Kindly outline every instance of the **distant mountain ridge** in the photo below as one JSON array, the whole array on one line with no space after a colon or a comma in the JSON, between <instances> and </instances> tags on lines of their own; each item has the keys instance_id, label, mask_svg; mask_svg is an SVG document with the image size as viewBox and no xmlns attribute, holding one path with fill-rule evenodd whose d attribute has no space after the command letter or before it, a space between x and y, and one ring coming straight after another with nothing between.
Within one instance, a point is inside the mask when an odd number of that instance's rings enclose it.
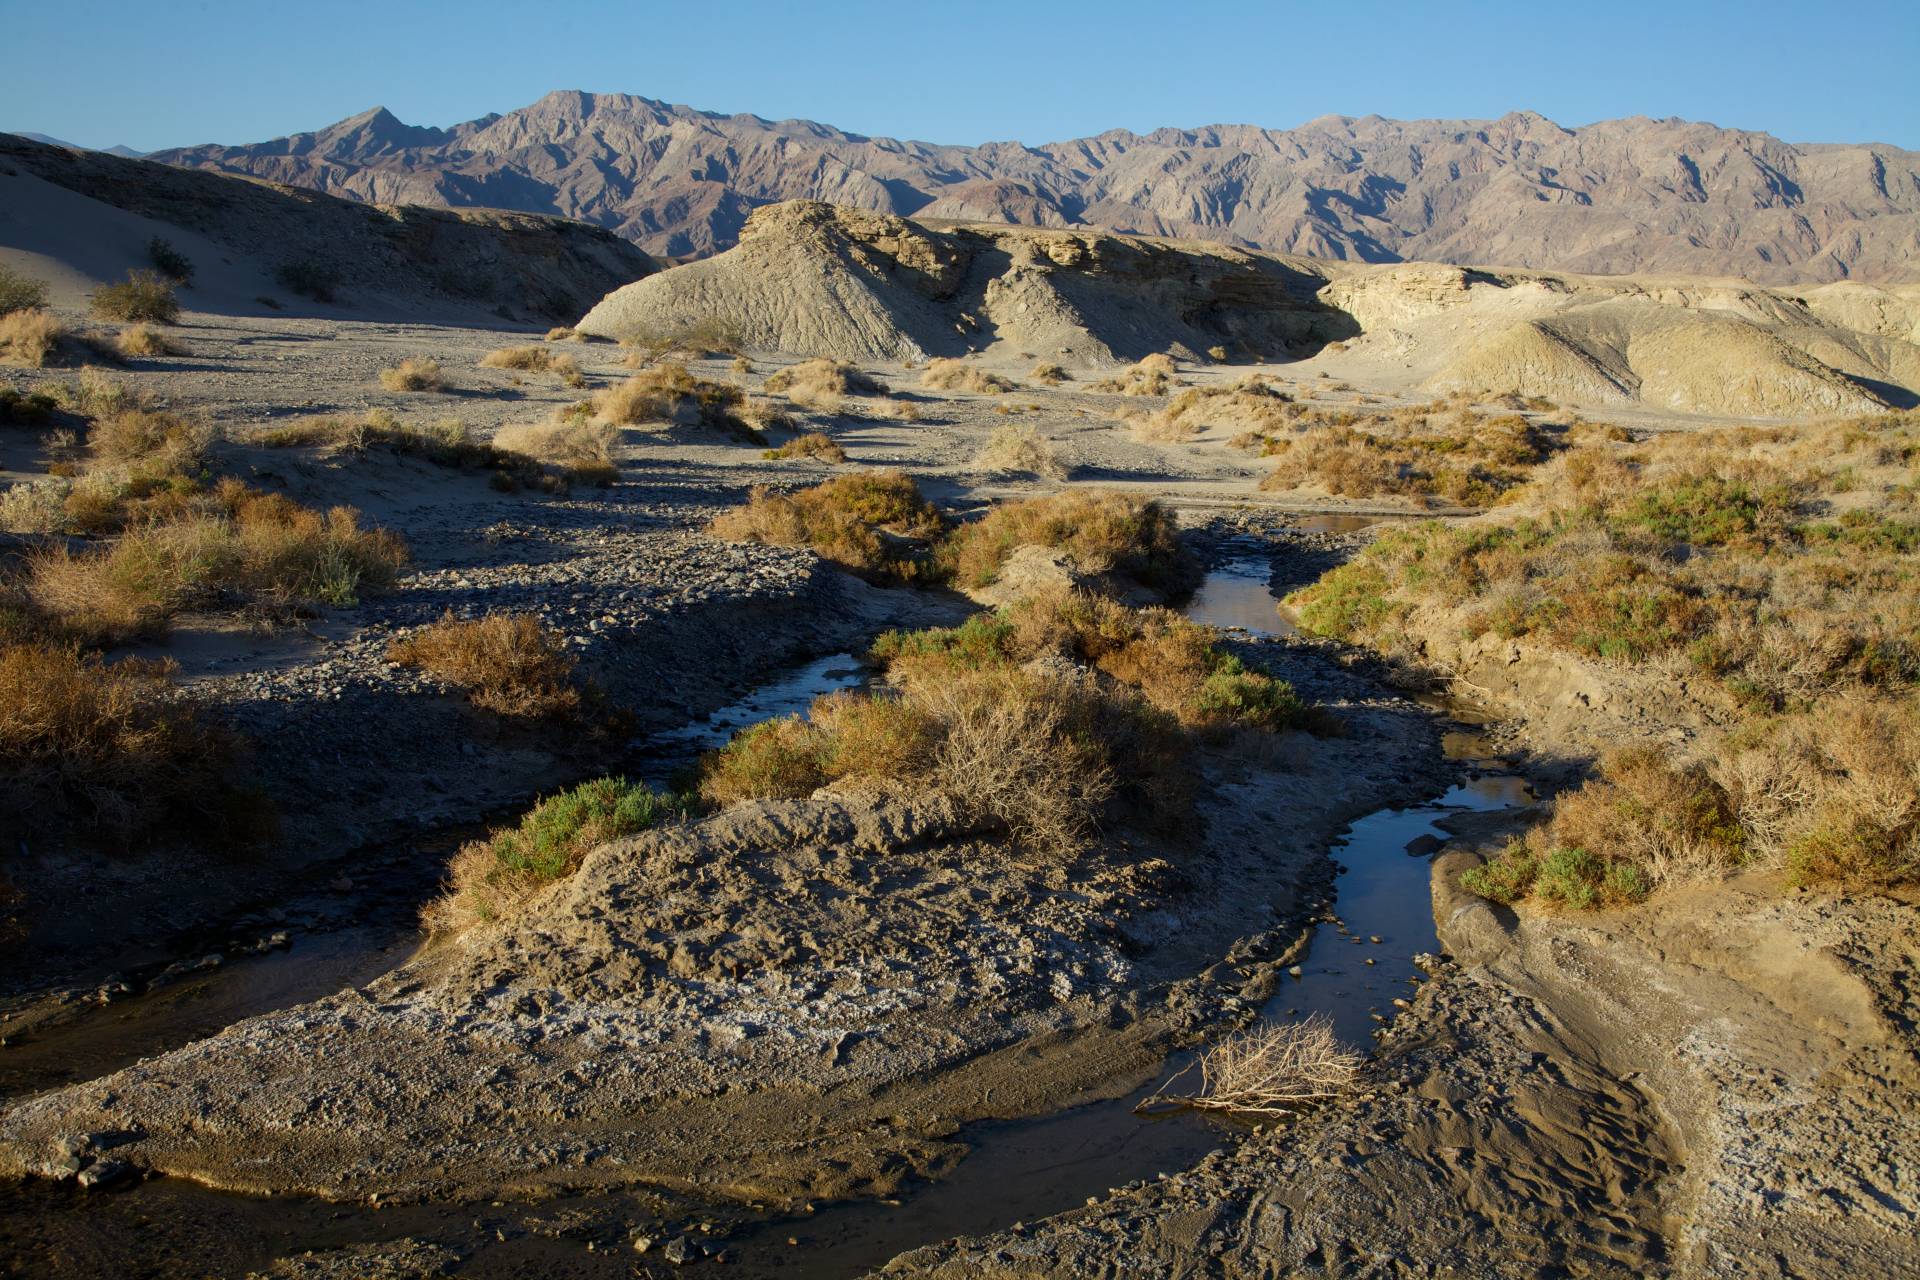
<instances>
[{"instance_id":1,"label":"distant mountain ridge","mask_svg":"<svg viewBox=\"0 0 1920 1280\"><path fill-rule=\"evenodd\" d=\"M1415 121L1327 116L1285 131L1240 124L1136 134L1122 130L1036 147L1012 143L948 146L857 135L814 122L716 114L629 95L558 91L527 107L442 129L407 125L379 107L320 130L247 146L199 146L152 153L163 163L246 174L371 202L493 207L565 215L610 228L659 256L705 255L732 245L752 208L797 197L904 216L1099 228L1211 240L1287 253L1373 262L1421 260L1600 273L1732 275L1767 283L1920 279L1920 153L1878 144L1788 144L1768 134L1684 121L1629 118L1569 129L1528 111L1489 121Z\"/></svg>"}]
</instances>

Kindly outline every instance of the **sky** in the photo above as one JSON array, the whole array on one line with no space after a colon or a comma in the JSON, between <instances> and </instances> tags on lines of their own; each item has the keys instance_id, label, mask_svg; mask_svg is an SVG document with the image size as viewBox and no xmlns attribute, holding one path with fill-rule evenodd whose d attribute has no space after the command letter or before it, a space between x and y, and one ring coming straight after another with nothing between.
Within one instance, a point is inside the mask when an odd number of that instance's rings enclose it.
<instances>
[{"instance_id":1,"label":"sky","mask_svg":"<svg viewBox=\"0 0 1920 1280\"><path fill-rule=\"evenodd\" d=\"M525 105L556 88L627 92L710 110L818 120L853 131L952 144L1056 141L1103 131L1242 122L1283 129L1326 114L1485 119L1526 108L1568 126L1627 115L1672 116L1770 132L1793 142L1881 142L1920 150L1920 2L1748 3L1434 3L1323 0L1319 3L1006 3L1001 0L769 3L759 0L537 4L521 0L251 0L0 0L0 31L9 50L0 84L0 130L30 130L91 147L246 143L320 127L380 104L410 124L443 126Z\"/></svg>"}]
</instances>

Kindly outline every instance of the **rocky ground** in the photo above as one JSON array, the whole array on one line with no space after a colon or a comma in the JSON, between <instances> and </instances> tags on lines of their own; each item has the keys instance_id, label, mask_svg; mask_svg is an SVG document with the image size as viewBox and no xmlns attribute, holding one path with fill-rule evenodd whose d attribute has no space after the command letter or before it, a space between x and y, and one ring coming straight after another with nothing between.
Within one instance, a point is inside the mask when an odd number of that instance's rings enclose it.
<instances>
[{"instance_id":1,"label":"rocky ground","mask_svg":"<svg viewBox=\"0 0 1920 1280\"><path fill-rule=\"evenodd\" d=\"M832 473L687 427L623 433L620 484L561 498L510 494L414 460L259 448L252 430L294 416L388 408L410 421L457 415L479 434L540 418L576 392L475 364L528 333L289 317L238 321L189 316L186 359L134 364L125 380L227 427L226 465L306 502L349 502L408 539L415 564L394 590L288 630L187 617L157 653L259 744L253 768L292 820L278 845L250 859L116 859L30 848L16 878L34 912L33 966L16 968L6 1033L38 1065L6 1077L24 1097L0 1117L0 1166L54 1184L132 1188L98 1219L125 1233L143 1215L207 1237L237 1202L178 1200L188 1182L275 1197L257 1202L306 1225L356 1206L316 1259L289 1245L257 1265L281 1275L486 1273L491 1247L543 1231L619 1246L632 1266L632 1238L572 1198L640 1191L674 1198L651 1242L685 1238L697 1204L778 1216L840 1197L894 1197L954 1168L971 1121L1036 1113L1143 1078L1172 1050L1242 1022L1270 992L1329 888L1328 841L1358 813L1431 795L1446 779L1434 715L1381 682L1394 673L1315 641L1235 640L1343 718L1345 734L1202 756L1204 830L1159 839L1118 831L1069 870L1022 863L937 804L856 794L750 806L603 848L524 918L413 955L410 923L387 934L381 962L318 960L313 979L234 999L229 1014L108 1044L135 988L193 990L213 965L303 942L379 905L397 921L432 890L450 835L566 782L630 763L648 734L694 720L801 660L858 648L880 628L951 620L968 606L953 596L867 586L799 551L719 543L704 522L755 484L810 484ZM1055 1219L909 1253L893 1274L1764 1275L1897 1273L1911 1258L1911 1134L1888 1121L1914 1087L1911 903L1781 899L1722 885L1716 898L1615 918L1512 917L1455 897L1445 858L1436 899L1448 952L1382 1040L1361 1096ZM808 416L863 466L902 466L957 510L1057 483L984 471L973 459L996 426L1030 422L1056 447L1070 482L1142 487L1171 501L1203 554L1270 554L1278 588L1309 580L1369 534L1313 527L1254 488L1263 468L1213 431L1177 445L1142 441L1117 421L1141 402L1071 384L991 396L925 392L914 369L885 367L888 393ZM502 727L383 655L391 637L449 611L532 610L556 626L635 726L635 742L564 741ZM74 1216L32 1198L0 1208L69 1274L142 1254L123 1238L75 1246ZM374 373L412 353L440 358L454 393L394 397ZM1525 722L1541 758L1583 751L1544 714ZM610 344L568 344L595 386L619 376ZM1283 367L1272 371L1332 406L1358 398ZM386 1227L372 1201L451 1211ZM12 479L44 462L15 441L2 459ZM1498 832L1488 820L1461 826L1461 845L1484 849ZM1196 384L1245 372L1195 368ZM497 1209L544 1195L557 1207Z\"/></svg>"}]
</instances>

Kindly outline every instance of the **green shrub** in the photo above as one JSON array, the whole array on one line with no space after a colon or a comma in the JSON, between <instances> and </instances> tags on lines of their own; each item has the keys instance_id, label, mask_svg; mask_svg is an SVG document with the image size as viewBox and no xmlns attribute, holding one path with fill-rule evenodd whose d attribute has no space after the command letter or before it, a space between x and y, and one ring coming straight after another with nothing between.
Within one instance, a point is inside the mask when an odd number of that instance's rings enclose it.
<instances>
[{"instance_id":1,"label":"green shrub","mask_svg":"<svg viewBox=\"0 0 1920 1280\"><path fill-rule=\"evenodd\" d=\"M191 261L166 239L154 236L148 243L147 250L150 261L160 273L177 284L185 286L190 284L194 273L194 267Z\"/></svg>"},{"instance_id":2,"label":"green shrub","mask_svg":"<svg viewBox=\"0 0 1920 1280\"><path fill-rule=\"evenodd\" d=\"M47 305L49 291L46 283L20 274L0 265L0 315L43 308Z\"/></svg>"},{"instance_id":3,"label":"green shrub","mask_svg":"<svg viewBox=\"0 0 1920 1280\"><path fill-rule=\"evenodd\" d=\"M172 282L157 272L146 270L130 270L124 282L100 287L92 296L92 309L97 316L110 320L172 324L177 321L180 309Z\"/></svg>"},{"instance_id":4,"label":"green shrub","mask_svg":"<svg viewBox=\"0 0 1920 1280\"><path fill-rule=\"evenodd\" d=\"M475 922L499 919L546 885L571 876L594 847L635 834L690 811L687 799L659 794L618 777L597 779L541 801L514 826L465 845L453 859L449 890L425 909L424 921L432 932L451 932Z\"/></svg>"},{"instance_id":5,"label":"green shrub","mask_svg":"<svg viewBox=\"0 0 1920 1280\"><path fill-rule=\"evenodd\" d=\"M283 264L278 270L276 276L281 285L296 294L323 303L333 303L339 283L338 273L327 265L313 260L297 260Z\"/></svg>"}]
</instances>

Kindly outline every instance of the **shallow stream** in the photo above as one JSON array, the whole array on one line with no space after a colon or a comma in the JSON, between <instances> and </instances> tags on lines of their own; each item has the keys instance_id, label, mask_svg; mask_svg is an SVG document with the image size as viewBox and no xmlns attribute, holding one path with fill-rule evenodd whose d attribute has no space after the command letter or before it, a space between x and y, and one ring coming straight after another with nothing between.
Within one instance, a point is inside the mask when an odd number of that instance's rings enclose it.
<instances>
[{"instance_id":1,"label":"shallow stream","mask_svg":"<svg viewBox=\"0 0 1920 1280\"><path fill-rule=\"evenodd\" d=\"M0 1189L0 1267L35 1276L240 1275L287 1254L411 1236L444 1242L468 1256L458 1275L629 1276L637 1260L626 1235L649 1216L640 1196L616 1195L532 1204L358 1206L293 1197L262 1199L215 1192L175 1180L153 1179L112 1195L38 1184ZM859 1274L902 1252L949 1237L990 1231L1063 1211L1124 1183L1178 1170L1235 1139L1234 1127L1187 1112L1146 1119L1132 1109L1185 1060L1177 1059L1150 1077L1111 1083L1125 1095L1071 1106L1038 1118L970 1125L958 1136L971 1150L947 1178L914 1188L901 1202L832 1205L804 1218L743 1224L728 1237L728 1274L839 1277ZM1338 866L1334 918L1316 926L1296 977L1286 977L1261 1015L1275 1020L1327 1014L1343 1039L1362 1046L1419 979L1413 958L1439 948L1431 918L1428 856L1445 836L1436 824L1452 813L1510 808L1531 798L1526 785L1474 730L1472 710L1443 703L1438 710L1460 723L1444 740L1447 757L1462 764L1463 781L1422 806L1374 812L1354 822L1332 849ZM290 949L236 960L49 1033L43 1042L0 1050L0 1086L13 1095L103 1074L140 1056L162 1052L239 1020L368 980L405 959L419 940L408 915L294 938ZM802 709L819 693L855 686L866 678L853 656L839 653L796 669L698 723L640 744L638 772L655 780L748 723ZM1213 571L1188 610L1196 621L1281 636L1290 629L1269 589L1271 559L1249 550Z\"/></svg>"}]
</instances>

